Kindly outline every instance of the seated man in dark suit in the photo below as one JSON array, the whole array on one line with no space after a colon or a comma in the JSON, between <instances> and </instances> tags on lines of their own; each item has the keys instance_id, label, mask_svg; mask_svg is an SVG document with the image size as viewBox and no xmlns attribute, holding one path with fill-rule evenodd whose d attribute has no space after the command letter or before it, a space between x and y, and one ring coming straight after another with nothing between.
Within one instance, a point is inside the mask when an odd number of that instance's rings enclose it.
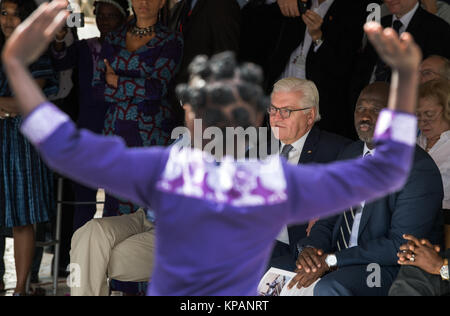
<instances>
[{"instance_id":1,"label":"seated man in dark suit","mask_svg":"<svg viewBox=\"0 0 450 316\"><path fill-rule=\"evenodd\" d=\"M422 51L424 59L432 55L438 55L446 58L450 58L450 25L440 18L430 13L421 7L418 0L383 0L391 14L383 17L381 23L383 27L393 27L400 34L404 32L410 33L420 47ZM391 70L381 60L371 44L367 41L367 45L361 49L361 53L358 57L355 66L350 91L350 103L354 105L361 90L370 83L377 81L381 81L390 82Z\"/></svg>"},{"instance_id":2,"label":"seated man in dark suit","mask_svg":"<svg viewBox=\"0 0 450 316\"><path fill-rule=\"evenodd\" d=\"M442 242L442 224L441 210L443 194L443 186L439 170L430 156L417 145L412 172L403 190L374 201L365 201L340 215L320 220L312 228L310 236L298 242L297 275L289 285L307 288L314 283L314 295L386 295L399 270L397 263L397 251L404 242L403 234L407 233L426 238L437 244ZM389 88L387 83L378 82L370 85L363 90L356 105L355 116L355 126L360 140L348 146L340 155L339 159L348 159L359 156L372 154L376 149L372 141L375 124L379 113L387 104Z\"/></svg>"},{"instance_id":3,"label":"seated man in dark suit","mask_svg":"<svg viewBox=\"0 0 450 316\"><path fill-rule=\"evenodd\" d=\"M352 141L343 137L320 130L314 123L320 120L319 107L319 94L313 82L296 78L286 78L275 83L271 97L271 105L269 109L271 126L275 136L281 143L280 153L292 164L320 163L328 163L336 159L340 151ZM308 223L297 225L285 228L280 234L274 248L269 266L291 270L295 270L296 250L296 243L307 235Z\"/></svg>"}]
</instances>

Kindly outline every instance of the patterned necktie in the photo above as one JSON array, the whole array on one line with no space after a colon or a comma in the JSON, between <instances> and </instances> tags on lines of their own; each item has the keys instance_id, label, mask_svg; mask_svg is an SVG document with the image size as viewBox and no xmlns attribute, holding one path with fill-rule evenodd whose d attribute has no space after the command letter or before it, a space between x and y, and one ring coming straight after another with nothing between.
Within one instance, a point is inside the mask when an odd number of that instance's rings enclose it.
<instances>
[{"instance_id":1,"label":"patterned necktie","mask_svg":"<svg viewBox=\"0 0 450 316\"><path fill-rule=\"evenodd\" d=\"M293 148L293 146L289 144L290 145L285 145L283 148L281 153L280 156L285 158L287 161L289 158L289 153Z\"/></svg>"},{"instance_id":2,"label":"patterned necktie","mask_svg":"<svg viewBox=\"0 0 450 316\"><path fill-rule=\"evenodd\" d=\"M379 58L375 69L375 81L390 82L391 76L391 70L389 66L387 66L381 58ZM400 34L400 29L403 25L401 21L396 19L393 23L393 29L398 33L396 34Z\"/></svg>"},{"instance_id":3,"label":"patterned necktie","mask_svg":"<svg viewBox=\"0 0 450 316\"><path fill-rule=\"evenodd\" d=\"M351 208L343 214L342 222L338 232L337 243L337 249L340 251L349 247L351 234L356 213L359 211L362 211L362 205L360 205L356 208ZM365 153L364 157L372 156L371 155L370 151Z\"/></svg>"}]
</instances>

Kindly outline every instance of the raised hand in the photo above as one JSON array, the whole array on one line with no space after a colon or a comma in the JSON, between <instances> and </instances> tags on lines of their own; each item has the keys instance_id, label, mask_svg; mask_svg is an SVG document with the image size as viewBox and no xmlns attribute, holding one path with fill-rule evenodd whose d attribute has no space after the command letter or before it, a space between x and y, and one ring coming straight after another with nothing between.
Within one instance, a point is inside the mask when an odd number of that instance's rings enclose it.
<instances>
[{"instance_id":1,"label":"raised hand","mask_svg":"<svg viewBox=\"0 0 450 316\"><path fill-rule=\"evenodd\" d=\"M422 54L420 48L414 41L413 37L407 32L402 33L400 37L397 34L392 28L383 29L379 23L375 22L369 22L365 24L364 29L367 34L369 39L376 50L381 59L394 70L397 70L401 72L410 72L414 71L417 72L422 59Z\"/></svg>"},{"instance_id":2,"label":"raised hand","mask_svg":"<svg viewBox=\"0 0 450 316\"><path fill-rule=\"evenodd\" d=\"M70 12L66 10L68 3L66 0L55 0L50 3L44 3L28 18L21 24L16 29L6 43L4 48L3 55L3 60L15 60L25 65L29 65L35 61L44 53L47 48L49 43L53 40L55 35L61 28L64 24Z\"/></svg>"}]
</instances>

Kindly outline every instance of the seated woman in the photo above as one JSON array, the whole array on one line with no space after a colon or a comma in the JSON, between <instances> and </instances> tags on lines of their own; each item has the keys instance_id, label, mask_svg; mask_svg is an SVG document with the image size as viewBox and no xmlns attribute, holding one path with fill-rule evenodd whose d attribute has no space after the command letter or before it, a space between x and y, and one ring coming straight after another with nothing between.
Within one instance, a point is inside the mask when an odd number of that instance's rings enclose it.
<instances>
[{"instance_id":1,"label":"seated woman","mask_svg":"<svg viewBox=\"0 0 450 316\"><path fill-rule=\"evenodd\" d=\"M83 130L79 131L67 116L46 100L31 78L25 66L48 44L67 16L64 12L65 0L56 0L49 4L44 4L11 38L4 49L2 59L25 118L22 129L53 168L86 185L103 187L109 192L131 200L154 210L156 218L156 255L152 280L147 293L153 295L256 295L258 284L269 258L274 240L284 225L304 221L314 217L328 216L363 200L372 200L402 187L407 179L415 147L416 119L413 114L417 96L418 69L421 58L420 50L408 33L403 33L401 42L393 29L383 30L379 24L372 23L365 27L369 37L380 55L393 69L393 84L389 107L380 114L374 138L378 145L376 153L370 158L343 161L326 165L291 166L277 156L264 160L237 161L234 154L223 156L223 163L216 163L206 147L181 149L177 147L127 148L122 140L115 137L102 137ZM192 81L176 90L185 104L187 124L195 143L203 144L203 136L193 133L194 119L201 118L204 125L214 128L260 126L268 103L261 88L262 74L260 69L252 65L236 66L233 54L225 53L208 60L204 58L196 59L191 68ZM217 133L215 141L225 143L232 139L223 138ZM20 89L27 86L25 93Z\"/></svg>"},{"instance_id":2,"label":"seated woman","mask_svg":"<svg viewBox=\"0 0 450 316\"><path fill-rule=\"evenodd\" d=\"M444 196L443 205L445 221L445 232L446 248L450 248L450 82L447 80L439 79L427 82L421 85L419 89L419 101L417 111L418 125L421 132L418 138L418 145L428 152L434 160L441 173L444 187Z\"/></svg>"}]
</instances>

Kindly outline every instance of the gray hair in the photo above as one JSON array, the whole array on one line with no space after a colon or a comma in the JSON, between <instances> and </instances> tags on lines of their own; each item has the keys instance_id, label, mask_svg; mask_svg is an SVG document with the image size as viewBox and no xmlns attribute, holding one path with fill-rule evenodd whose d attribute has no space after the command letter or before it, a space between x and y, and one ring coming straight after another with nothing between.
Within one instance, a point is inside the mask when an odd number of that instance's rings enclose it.
<instances>
[{"instance_id":1,"label":"gray hair","mask_svg":"<svg viewBox=\"0 0 450 316\"><path fill-rule=\"evenodd\" d=\"M294 92L301 91L303 94L302 102L302 106L312 106L316 108L316 114L315 122L318 122L321 118L319 108L319 94L318 90L316 86L313 81L301 79L294 77L289 77L280 80L275 83L273 87L272 94L275 92Z\"/></svg>"}]
</instances>

